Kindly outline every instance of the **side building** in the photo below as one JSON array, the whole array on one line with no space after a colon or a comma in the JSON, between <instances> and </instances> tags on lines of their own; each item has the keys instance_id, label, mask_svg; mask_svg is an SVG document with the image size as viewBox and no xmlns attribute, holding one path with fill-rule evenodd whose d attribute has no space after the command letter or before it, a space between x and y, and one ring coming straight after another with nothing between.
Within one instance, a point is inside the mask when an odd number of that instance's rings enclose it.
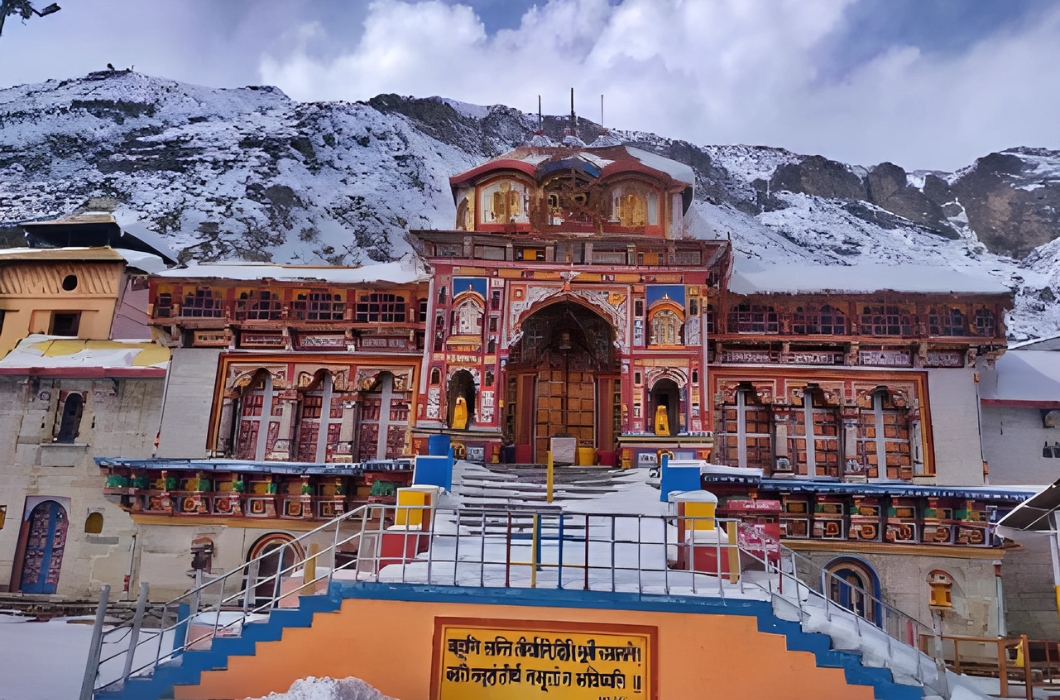
<instances>
[{"instance_id":1,"label":"side building","mask_svg":"<svg viewBox=\"0 0 1060 700\"><path fill-rule=\"evenodd\" d=\"M981 391L982 438L991 484L1021 486L1034 491L1060 480L1060 339L1050 338L1013 345L996 364L982 373ZM1056 578L1057 554L1052 549L1048 538L1028 538L1005 557L1005 604L1010 633L1026 634L1033 639L1057 639L1060 635L1055 584L1060 583Z\"/></svg>"}]
</instances>

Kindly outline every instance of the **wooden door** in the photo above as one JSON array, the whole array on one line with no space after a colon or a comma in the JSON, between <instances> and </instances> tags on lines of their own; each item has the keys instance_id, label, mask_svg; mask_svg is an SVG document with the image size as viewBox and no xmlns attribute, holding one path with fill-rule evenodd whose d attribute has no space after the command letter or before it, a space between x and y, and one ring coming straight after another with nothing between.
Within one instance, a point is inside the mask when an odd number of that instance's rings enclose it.
<instances>
[{"instance_id":1,"label":"wooden door","mask_svg":"<svg viewBox=\"0 0 1060 700\"><path fill-rule=\"evenodd\" d=\"M32 512L29 521L29 532L23 562L20 591L29 594L52 594L56 593L68 527L68 519L65 509L56 501L46 501L37 505Z\"/></svg>"}]
</instances>

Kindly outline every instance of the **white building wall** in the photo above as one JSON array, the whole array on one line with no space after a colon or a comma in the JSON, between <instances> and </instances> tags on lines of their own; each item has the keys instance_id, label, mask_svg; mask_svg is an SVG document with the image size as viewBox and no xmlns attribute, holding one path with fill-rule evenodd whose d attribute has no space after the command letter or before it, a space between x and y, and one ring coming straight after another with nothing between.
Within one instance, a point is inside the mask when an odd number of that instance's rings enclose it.
<instances>
[{"instance_id":1,"label":"white building wall","mask_svg":"<svg viewBox=\"0 0 1060 700\"><path fill-rule=\"evenodd\" d=\"M974 368L958 369L927 369L931 424L936 474L935 483L945 485L983 485L983 461L977 408L979 403Z\"/></svg>"},{"instance_id":2,"label":"white building wall","mask_svg":"<svg viewBox=\"0 0 1060 700\"><path fill-rule=\"evenodd\" d=\"M1043 448L1046 442L1051 446L1060 442L1060 428L1046 428L1043 424L1041 409L993 406L983 406L982 414L984 454L989 466L989 480L991 484L1008 485L1048 485L1060 478L1060 449L1056 458L1043 456Z\"/></svg>"}]
</instances>

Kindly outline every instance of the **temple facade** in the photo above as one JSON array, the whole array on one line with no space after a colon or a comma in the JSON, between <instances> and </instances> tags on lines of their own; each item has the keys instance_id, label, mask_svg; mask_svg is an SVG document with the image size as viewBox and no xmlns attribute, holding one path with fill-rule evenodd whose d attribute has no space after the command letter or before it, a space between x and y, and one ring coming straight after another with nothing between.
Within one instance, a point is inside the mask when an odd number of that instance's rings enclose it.
<instances>
[{"instance_id":1,"label":"temple facade","mask_svg":"<svg viewBox=\"0 0 1060 700\"><path fill-rule=\"evenodd\" d=\"M851 583L834 594L856 609L852 591L871 591L927 618L929 579L949 578L961 601L949 624L976 635L1002 628L996 578L1005 550L990 525L1022 499L1021 492L990 487L978 412L980 378L1006 349L1004 317L1012 292L994 281L948 269L860 265L847 268L766 264L697 220L692 207L696 177L690 166L610 140L590 147L571 142L522 147L450 179L457 218L450 229L410 231L414 252L397 262L354 268L265 264L200 264L158 271L148 277L144 312L155 346L169 352L163 389L139 429L155 447L129 452L97 432L89 451L100 477L77 482L103 496L122 540L106 554L123 561L107 569L158 584L158 596L185 588L190 567L225 571L365 502L391 502L434 436L447 435L457 457L480 463L542 464L551 452L558 465L654 468L665 458L709 461L700 484L720 497L720 510L774 534L822 569ZM13 515L39 503L39 480L5 491ZM41 373L25 363L10 366L20 380L3 385L14 395ZM82 582L59 583L59 594L78 595ZM93 410L123 412L128 406L101 402Z\"/></svg>"}]
</instances>

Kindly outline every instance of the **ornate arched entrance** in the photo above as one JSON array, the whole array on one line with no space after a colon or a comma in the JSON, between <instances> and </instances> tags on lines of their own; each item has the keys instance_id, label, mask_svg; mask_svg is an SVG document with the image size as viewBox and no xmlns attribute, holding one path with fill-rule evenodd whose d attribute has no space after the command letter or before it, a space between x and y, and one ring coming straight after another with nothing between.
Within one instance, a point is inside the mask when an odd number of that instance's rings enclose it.
<instances>
[{"instance_id":1,"label":"ornate arched entrance","mask_svg":"<svg viewBox=\"0 0 1060 700\"><path fill-rule=\"evenodd\" d=\"M508 366L507 437L515 443L517 456L544 462L551 437L566 436L577 438L579 446L612 450L619 431L615 421L620 420L620 374L614 346L614 330L610 321L586 305L568 299L555 302L537 310L522 322L522 338L512 347Z\"/></svg>"},{"instance_id":2,"label":"ornate arched entrance","mask_svg":"<svg viewBox=\"0 0 1060 700\"><path fill-rule=\"evenodd\" d=\"M857 557L838 557L829 562L822 573L825 590L829 599L872 623L879 625L881 618L879 577L871 564Z\"/></svg>"},{"instance_id":3,"label":"ornate arched entrance","mask_svg":"<svg viewBox=\"0 0 1060 700\"><path fill-rule=\"evenodd\" d=\"M23 593L32 594L56 594L69 523L66 510L55 500L45 500L34 507L23 526L26 541L22 562L19 590Z\"/></svg>"}]
</instances>

